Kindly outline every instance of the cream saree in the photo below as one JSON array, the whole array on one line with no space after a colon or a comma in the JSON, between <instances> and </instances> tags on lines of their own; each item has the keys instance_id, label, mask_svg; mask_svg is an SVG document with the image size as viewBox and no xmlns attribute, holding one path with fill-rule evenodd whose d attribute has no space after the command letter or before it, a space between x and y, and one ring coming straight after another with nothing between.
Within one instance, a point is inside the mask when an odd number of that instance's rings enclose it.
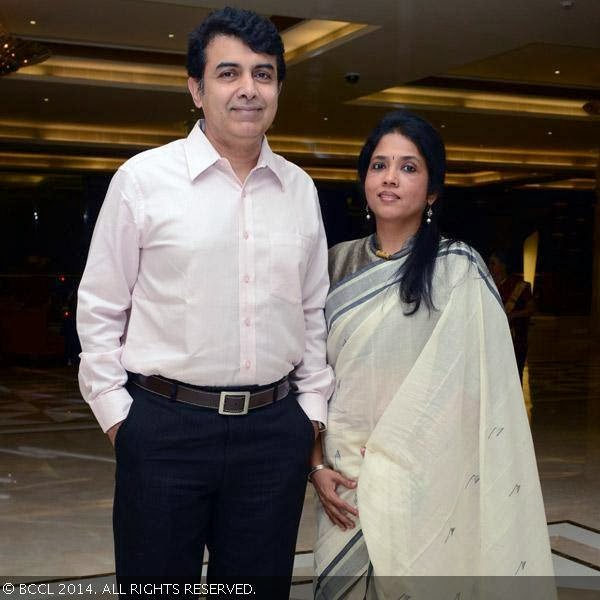
<instances>
[{"instance_id":1,"label":"cream saree","mask_svg":"<svg viewBox=\"0 0 600 600\"><path fill-rule=\"evenodd\" d=\"M465 244L454 244L439 252L433 282L434 312L421 308L414 316L405 317L393 280L403 257L393 261L376 260L334 285L325 306L329 330L328 357L336 372L336 389L331 401L324 447L327 461L348 477L358 479L358 490L337 489L346 500L359 506L360 518L356 528L345 532L332 525L321 509L318 518L318 538L315 550L317 578L315 592L318 599L357 598L428 598L506 598L498 585L484 593L476 588L473 575L553 575L553 570L537 468L506 317L496 290L479 256ZM438 592L425 582L435 575L456 576ZM552 589L546 588L541 596L528 592L528 598L553 598ZM362 444L367 446L364 460L359 453Z\"/></svg>"}]
</instances>

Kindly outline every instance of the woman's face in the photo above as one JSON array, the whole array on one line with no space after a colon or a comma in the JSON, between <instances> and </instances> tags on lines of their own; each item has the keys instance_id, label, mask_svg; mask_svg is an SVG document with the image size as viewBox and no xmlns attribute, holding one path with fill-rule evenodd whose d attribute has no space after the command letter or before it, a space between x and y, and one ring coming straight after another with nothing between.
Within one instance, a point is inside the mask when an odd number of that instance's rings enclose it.
<instances>
[{"instance_id":1,"label":"woman's face","mask_svg":"<svg viewBox=\"0 0 600 600\"><path fill-rule=\"evenodd\" d=\"M428 172L424 158L411 140L399 133L390 133L383 136L376 147L371 158L365 181L365 194L369 208L374 213L377 223L386 222L394 223L403 228L410 227L416 232L420 226L426 206L434 203L436 194L428 195Z\"/></svg>"}]
</instances>

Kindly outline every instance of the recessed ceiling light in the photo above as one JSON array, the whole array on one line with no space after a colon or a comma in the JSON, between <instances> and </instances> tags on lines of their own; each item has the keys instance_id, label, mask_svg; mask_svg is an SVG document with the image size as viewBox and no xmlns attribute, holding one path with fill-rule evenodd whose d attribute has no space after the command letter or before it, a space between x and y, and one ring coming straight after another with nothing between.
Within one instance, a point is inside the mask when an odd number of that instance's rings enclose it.
<instances>
[{"instance_id":1,"label":"recessed ceiling light","mask_svg":"<svg viewBox=\"0 0 600 600\"><path fill-rule=\"evenodd\" d=\"M324 122L325 121L328 121L328 117L323 117Z\"/></svg>"},{"instance_id":2,"label":"recessed ceiling light","mask_svg":"<svg viewBox=\"0 0 600 600\"><path fill-rule=\"evenodd\" d=\"M172 33L169 33L168 36L171 40L172 39L176 36Z\"/></svg>"},{"instance_id":3,"label":"recessed ceiling light","mask_svg":"<svg viewBox=\"0 0 600 600\"><path fill-rule=\"evenodd\" d=\"M35 20L30 20L29 24L30 23L32 25L36 25L37 23L37 21Z\"/></svg>"},{"instance_id":4,"label":"recessed ceiling light","mask_svg":"<svg viewBox=\"0 0 600 600\"><path fill-rule=\"evenodd\" d=\"M193 109L192 107L190 110L191 113L194 113L195 111L194 107Z\"/></svg>"},{"instance_id":5,"label":"recessed ceiling light","mask_svg":"<svg viewBox=\"0 0 600 600\"><path fill-rule=\"evenodd\" d=\"M552 131L548 131L547 134L548 136L549 134L549 136L553 134L553 132Z\"/></svg>"},{"instance_id":6,"label":"recessed ceiling light","mask_svg":"<svg viewBox=\"0 0 600 600\"><path fill-rule=\"evenodd\" d=\"M441 124L441 128L445 128L447 126L445 124Z\"/></svg>"},{"instance_id":7,"label":"recessed ceiling light","mask_svg":"<svg viewBox=\"0 0 600 600\"><path fill-rule=\"evenodd\" d=\"M559 75L560 74L560 70L556 69L554 72L555 75Z\"/></svg>"},{"instance_id":8,"label":"recessed ceiling light","mask_svg":"<svg viewBox=\"0 0 600 600\"><path fill-rule=\"evenodd\" d=\"M49 99L50 98L46 97L42 100L45 102L49 102Z\"/></svg>"}]
</instances>

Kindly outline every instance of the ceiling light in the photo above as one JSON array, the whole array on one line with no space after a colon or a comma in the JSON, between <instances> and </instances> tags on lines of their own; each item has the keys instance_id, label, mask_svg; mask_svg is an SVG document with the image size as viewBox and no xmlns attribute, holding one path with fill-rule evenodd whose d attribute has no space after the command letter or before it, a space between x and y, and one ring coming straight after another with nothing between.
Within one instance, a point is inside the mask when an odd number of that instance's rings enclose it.
<instances>
[{"instance_id":1,"label":"ceiling light","mask_svg":"<svg viewBox=\"0 0 600 600\"><path fill-rule=\"evenodd\" d=\"M572 8L574 5L574 0L561 0L560 4L562 8L567 9Z\"/></svg>"},{"instance_id":2,"label":"ceiling light","mask_svg":"<svg viewBox=\"0 0 600 600\"><path fill-rule=\"evenodd\" d=\"M50 57L50 52L48 48L36 42L28 41L10 35L0 22L0 76L8 75L17 71L24 66L34 65L42 62Z\"/></svg>"},{"instance_id":3,"label":"ceiling light","mask_svg":"<svg viewBox=\"0 0 600 600\"><path fill-rule=\"evenodd\" d=\"M328 117L323 117L324 122L325 121L328 121Z\"/></svg>"},{"instance_id":4,"label":"ceiling light","mask_svg":"<svg viewBox=\"0 0 600 600\"><path fill-rule=\"evenodd\" d=\"M552 131L548 131L547 134L548 135L550 136L554 133Z\"/></svg>"},{"instance_id":5,"label":"ceiling light","mask_svg":"<svg viewBox=\"0 0 600 600\"><path fill-rule=\"evenodd\" d=\"M32 25L36 25L37 23L37 21L35 20L30 20L30 24Z\"/></svg>"},{"instance_id":6,"label":"ceiling light","mask_svg":"<svg viewBox=\"0 0 600 600\"><path fill-rule=\"evenodd\" d=\"M171 40L172 39L176 36L172 33L169 33L168 36Z\"/></svg>"},{"instance_id":7,"label":"ceiling light","mask_svg":"<svg viewBox=\"0 0 600 600\"><path fill-rule=\"evenodd\" d=\"M445 124L441 124L441 128L445 128L447 126Z\"/></svg>"},{"instance_id":8,"label":"ceiling light","mask_svg":"<svg viewBox=\"0 0 600 600\"><path fill-rule=\"evenodd\" d=\"M585 112L590 115L596 116L600 116L600 100L592 100L585 103L582 107Z\"/></svg>"},{"instance_id":9,"label":"ceiling light","mask_svg":"<svg viewBox=\"0 0 600 600\"><path fill-rule=\"evenodd\" d=\"M46 97L42 100L45 102L49 102L49 99L50 98Z\"/></svg>"},{"instance_id":10,"label":"ceiling light","mask_svg":"<svg viewBox=\"0 0 600 600\"><path fill-rule=\"evenodd\" d=\"M559 75L560 74L560 70L556 69L554 72L555 75Z\"/></svg>"}]
</instances>

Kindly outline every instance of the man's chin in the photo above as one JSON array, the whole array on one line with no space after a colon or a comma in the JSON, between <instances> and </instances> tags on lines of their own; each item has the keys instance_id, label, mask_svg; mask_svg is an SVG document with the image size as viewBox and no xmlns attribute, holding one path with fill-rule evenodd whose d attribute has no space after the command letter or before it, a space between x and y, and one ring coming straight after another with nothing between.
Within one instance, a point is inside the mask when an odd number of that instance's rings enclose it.
<instances>
[{"instance_id":1,"label":"man's chin","mask_svg":"<svg viewBox=\"0 0 600 600\"><path fill-rule=\"evenodd\" d=\"M268 129L268 125L262 121L242 121L240 122L236 122L232 130L238 136L242 138L262 137Z\"/></svg>"}]
</instances>

